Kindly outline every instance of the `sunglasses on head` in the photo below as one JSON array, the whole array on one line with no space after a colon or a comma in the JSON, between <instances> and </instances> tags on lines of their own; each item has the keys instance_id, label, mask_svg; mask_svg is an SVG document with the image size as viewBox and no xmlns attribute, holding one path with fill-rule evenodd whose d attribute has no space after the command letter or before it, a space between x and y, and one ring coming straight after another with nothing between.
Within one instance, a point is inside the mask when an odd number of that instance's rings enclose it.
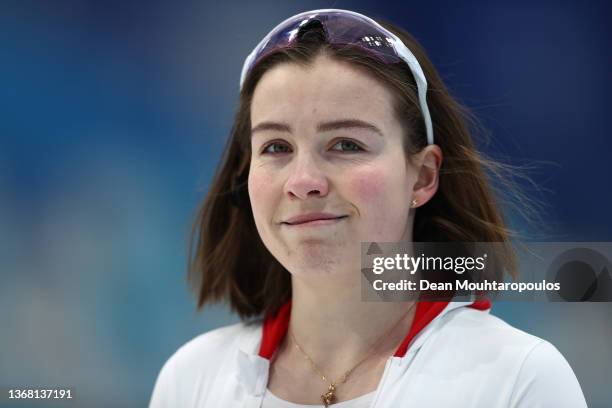
<instances>
[{"instance_id":1,"label":"sunglasses on head","mask_svg":"<svg viewBox=\"0 0 612 408\"><path fill-rule=\"evenodd\" d=\"M298 42L309 28L319 28L325 36L325 41L333 47L355 46L386 64L405 62L411 71L417 86L419 103L425 124L428 144L434 144L432 125L429 110L426 102L427 82L424 74L417 60L412 53L398 37L369 17L352 11L337 9L323 9L304 12L293 16L282 22L266 35L247 57L243 65L240 81L241 90L245 79L248 74L257 63L270 54L280 49L290 47Z\"/></svg>"}]
</instances>

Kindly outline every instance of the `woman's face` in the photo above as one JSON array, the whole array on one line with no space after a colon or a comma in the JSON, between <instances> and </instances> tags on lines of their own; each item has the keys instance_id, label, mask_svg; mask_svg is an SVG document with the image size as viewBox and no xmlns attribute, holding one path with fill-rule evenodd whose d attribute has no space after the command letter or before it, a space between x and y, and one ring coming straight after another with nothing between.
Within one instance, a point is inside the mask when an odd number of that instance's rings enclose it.
<instances>
[{"instance_id":1,"label":"woman's face","mask_svg":"<svg viewBox=\"0 0 612 408\"><path fill-rule=\"evenodd\" d=\"M302 275L326 272L338 273L360 267L360 242L365 241L392 242L411 238L410 205L416 172L406 159L402 149L403 129L394 117L390 92L375 79L346 63L319 56L310 67L289 63L281 64L266 72L255 89L251 109L251 139L252 153L248 183L250 200L257 229L268 250L290 273ZM299 216L320 220L300 223Z\"/></svg>"}]
</instances>

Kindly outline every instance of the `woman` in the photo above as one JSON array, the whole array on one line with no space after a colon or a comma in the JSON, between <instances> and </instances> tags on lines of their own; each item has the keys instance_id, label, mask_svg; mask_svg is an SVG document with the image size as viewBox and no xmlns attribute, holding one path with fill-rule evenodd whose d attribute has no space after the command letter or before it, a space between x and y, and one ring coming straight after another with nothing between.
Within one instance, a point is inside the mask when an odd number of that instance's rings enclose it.
<instances>
[{"instance_id":1,"label":"woman","mask_svg":"<svg viewBox=\"0 0 612 408\"><path fill-rule=\"evenodd\" d=\"M578 381L564 358L550 343L518 330L489 314L490 302L362 302L360 296L360 242L413 241L504 242L500 257L502 270L514 271L515 262L506 228L485 175L484 167L495 164L483 160L473 146L464 111L450 96L419 44L408 34L386 23L384 27L367 17L347 10L316 10L291 17L272 30L246 59L241 78L240 103L226 154L196 221L191 276L200 304L226 299L244 322L205 333L180 348L161 369L152 397L151 407L299 407L316 405L344 407L586 406Z\"/></svg>"}]
</instances>

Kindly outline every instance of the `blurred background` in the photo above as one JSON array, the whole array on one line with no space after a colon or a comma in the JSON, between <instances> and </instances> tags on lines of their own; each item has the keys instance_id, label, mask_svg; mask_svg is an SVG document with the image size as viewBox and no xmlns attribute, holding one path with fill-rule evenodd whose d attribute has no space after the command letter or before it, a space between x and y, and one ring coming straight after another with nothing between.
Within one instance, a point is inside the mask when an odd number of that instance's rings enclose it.
<instances>
[{"instance_id":1,"label":"blurred background","mask_svg":"<svg viewBox=\"0 0 612 408\"><path fill-rule=\"evenodd\" d=\"M178 347L200 333L238 321L223 304L197 313L186 283L187 239L198 203L203 198L219 160L237 102L239 74L244 57L271 28L290 15L313 8L347 8L396 23L411 32L422 43L453 93L475 112L489 130L491 143L480 148L511 164L539 163L531 176L538 188L524 184L526 193L545 203L543 230L516 217L514 228L551 241L612 241L612 191L609 159L612 146L609 129L611 84L611 5L606 1L494 2L429 2L303 1L212 2L69 1L3 1L0 5L0 369L1 406L11 406L5 396L6 388L72 387L76 406L146 406L160 367ZM606 303L560 304L498 302L491 311L521 329L551 341L565 356L577 374L590 407L612 406L612 304Z\"/></svg>"}]
</instances>

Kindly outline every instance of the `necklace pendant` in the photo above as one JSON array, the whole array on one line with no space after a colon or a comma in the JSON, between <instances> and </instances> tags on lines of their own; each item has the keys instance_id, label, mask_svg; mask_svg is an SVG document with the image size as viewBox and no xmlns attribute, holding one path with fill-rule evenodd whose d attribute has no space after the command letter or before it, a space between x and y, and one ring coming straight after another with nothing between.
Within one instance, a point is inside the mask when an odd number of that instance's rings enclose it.
<instances>
[{"instance_id":1,"label":"necklace pendant","mask_svg":"<svg viewBox=\"0 0 612 408\"><path fill-rule=\"evenodd\" d=\"M334 393L335 389L335 388L334 384L331 384L328 389L329 390L322 395L321 394L321 398L323 402L323 403L326 408L333 403L334 403L336 398Z\"/></svg>"}]
</instances>

